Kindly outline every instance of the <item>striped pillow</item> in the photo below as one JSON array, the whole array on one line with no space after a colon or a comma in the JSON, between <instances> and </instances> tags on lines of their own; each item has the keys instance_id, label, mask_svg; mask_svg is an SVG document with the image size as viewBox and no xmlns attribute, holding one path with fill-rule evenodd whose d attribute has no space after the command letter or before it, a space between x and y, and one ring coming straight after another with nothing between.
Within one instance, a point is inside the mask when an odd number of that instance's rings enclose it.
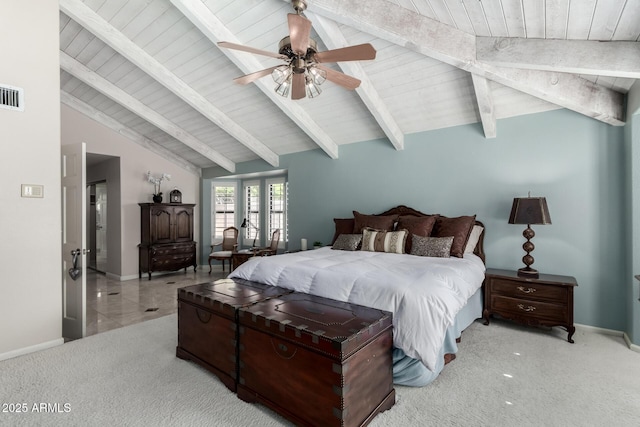
<instances>
[{"instance_id":1,"label":"striped pillow","mask_svg":"<svg viewBox=\"0 0 640 427\"><path fill-rule=\"evenodd\" d=\"M382 231L364 227L363 232L362 245L361 250L366 251L382 252L402 254L405 253L405 242L407 237L408 231L404 229L396 231Z\"/></svg>"}]
</instances>

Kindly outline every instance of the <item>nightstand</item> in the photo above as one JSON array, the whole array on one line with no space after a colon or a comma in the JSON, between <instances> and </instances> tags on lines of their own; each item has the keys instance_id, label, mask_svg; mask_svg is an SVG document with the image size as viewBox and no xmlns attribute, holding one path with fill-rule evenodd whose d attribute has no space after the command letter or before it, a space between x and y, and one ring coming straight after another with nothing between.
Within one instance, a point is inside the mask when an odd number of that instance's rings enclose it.
<instances>
[{"instance_id":1,"label":"nightstand","mask_svg":"<svg viewBox=\"0 0 640 427\"><path fill-rule=\"evenodd\" d=\"M572 337L575 331L573 320L573 303L574 287L578 285L574 277L545 274L540 274L538 279L518 276L517 271L491 269L487 269L485 274L484 293L484 306L483 317L485 321L484 325L489 325L489 319L492 314L497 314L506 319L513 320L527 325L562 326L568 331L568 342L574 343Z\"/></svg>"},{"instance_id":2,"label":"nightstand","mask_svg":"<svg viewBox=\"0 0 640 427\"><path fill-rule=\"evenodd\" d=\"M248 249L237 251L232 252L231 259L231 271L235 270L239 266L253 257L256 256L256 251Z\"/></svg>"}]
</instances>

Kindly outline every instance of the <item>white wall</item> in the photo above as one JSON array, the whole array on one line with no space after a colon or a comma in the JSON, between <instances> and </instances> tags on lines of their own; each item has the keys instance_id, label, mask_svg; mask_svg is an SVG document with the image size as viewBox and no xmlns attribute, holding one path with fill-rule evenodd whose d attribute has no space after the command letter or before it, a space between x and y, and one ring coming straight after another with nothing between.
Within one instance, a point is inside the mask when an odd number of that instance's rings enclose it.
<instances>
[{"instance_id":1,"label":"white wall","mask_svg":"<svg viewBox=\"0 0 640 427\"><path fill-rule=\"evenodd\" d=\"M146 173L149 169L155 176L167 173L172 175L171 181L162 182L161 190L167 202L169 191L176 187L181 191L183 203L194 203L199 205L199 176L183 169L171 162L149 151L118 133L96 122L66 105L61 105L61 137L63 145L85 142L87 146L87 152L120 157L120 174L121 254L121 263L120 280L138 278L138 250L137 246L140 242L140 208L137 203L152 202L153 185L146 180ZM198 236L200 227L199 210L197 206L195 210L194 236ZM117 201L109 200L109 206ZM109 233L114 231L109 228Z\"/></svg>"},{"instance_id":2,"label":"white wall","mask_svg":"<svg viewBox=\"0 0 640 427\"><path fill-rule=\"evenodd\" d=\"M0 293L0 360L38 348L44 348L62 343L61 272L60 128L59 61L59 11L57 2L48 0L3 0L0 9L0 55L3 59L0 68L0 83L25 88L25 109L23 113L0 108L0 202L3 207L0 214L0 235L3 241L0 247L1 272ZM21 184L38 184L44 186L44 198L21 198Z\"/></svg>"}]
</instances>

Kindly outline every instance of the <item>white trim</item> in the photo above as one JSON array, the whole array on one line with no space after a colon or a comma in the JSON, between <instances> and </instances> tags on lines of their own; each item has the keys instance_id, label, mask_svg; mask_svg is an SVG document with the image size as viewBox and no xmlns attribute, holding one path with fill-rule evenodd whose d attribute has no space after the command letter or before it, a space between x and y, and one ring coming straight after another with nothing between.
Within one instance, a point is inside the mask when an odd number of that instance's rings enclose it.
<instances>
[{"instance_id":1,"label":"white trim","mask_svg":"<svg viewBox=\"0 0 640 427\"><path fill-rule=\"evenodd\" d=\"M283 184L284 190L286 192L286 187L287 179L284 175L279 177L269 178L265 179L263 209L264 207L264 217L267 233L265 237L267 240L267 245L269 245L271 240L271 235L267 232L270 228L269 219L270 219L269 200L269 186L272 184ZM279 241L278 248L282 249L286 248L288 237L286 229L281 230L281 240ZM288 211L287 201L285 193L285 202L283 222L286 228Z\"/></svg>"},{"instance_id":2,"label":"white trim","mask_svg":"<svg viewBox=\"0 0 640 427\"><path fill-rule=\"evenodd\" d=\"M623 338L626 344L629 349L635 352L640 352L640 345L633 344L630 339L626 332L615 330L603 328L596 327L588 325L579 324L575 324L575 327L582 330L586 332L597 333L599 334L615 336Z\"/></svg>"},{"instance_id":3,"label":"white trim","mask_svg":"<svg viewBox=\"0 0 640 427\"><path fill-rule=\"evenodd\" d=\"M65 343L63 337L58 339L23 348L0 354L0 361L6 360L31 353L56 347Z\"/></svg>"},{"instance_id":4,"label":"white trim","mask_svg":"<svg viewBox=\"0 0 640 427\"><path fill-rule=\"evenodd\" d=\"M234 222L233 226L239 229L238 220L238 181L222 181L224 180L216 181L215 180L211 182L210 205L211 219L210 217L211 242L209 243L213 244L213 240L217 238L221 238L224 236L216 236L215 231L216 210L215 207L215 197L216 187L234 187Z\"/></svg>"},{"instance_id":5,"label":"white trim","mask_svg":"<svg viewBox=\"0 0 640 427\"><path fill-rule=\"evenodd\" d=\"M581 324L575 324L576 329L582 329L582 330L601 334L606 335L611 335L621 337L623 336L623 332L621 331L616 330L597 327Z\"/></svg>"},{"instance_id":6,"label":"white trim","mask_svg":"<svg viewBox=\"0 0 640 427\"><path fill-rule=\"evenodd\" d=\"M640 353L640 345L633 344L630 339L626 332L624 334L623 332L623 337L626 343L630 350Z\"/></svg>"},{"instance_id":7,"label":"white trim","mask_svg":"<svg viewBox=\"0 0 640 427\"><path fill-rule=\"evenodd\" d=\"M248 218L246 192L246 187L257 186L258 188L258 196L261 202L264 198L264 189L262 184L262 180L258 179L259 180L248 180L242 182L242 192L241 196L243 201L242 218ZM265 220L264 215L264 204L262 207L259 201L258 205L259 209L259 219L258 224L253 224L254 227L258 228L257 238L255 240L255 245L259 247L263 246L262 242L263 224ZM244 231L242 230L239 231L241 246L249 246L253 244L253 240L244 238Z\"/></svg>"}]
</instances>

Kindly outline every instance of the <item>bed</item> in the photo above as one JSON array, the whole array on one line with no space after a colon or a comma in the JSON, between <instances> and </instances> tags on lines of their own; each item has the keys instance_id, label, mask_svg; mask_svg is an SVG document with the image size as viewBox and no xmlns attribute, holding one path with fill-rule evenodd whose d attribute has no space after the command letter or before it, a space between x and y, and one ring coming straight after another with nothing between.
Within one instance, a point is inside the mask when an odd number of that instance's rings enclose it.
<instances>
[{"instance_id":1,"label":"bed","mask_svg":"<svg viewBox=\"0 0 640 427\"><path fill-rule=\"evenodd\" d=\"M394 338L394 384L423 387L433 381L458 351L457 342L463 330L482 315L482 286L485 271L483 245L484 227L473 215L451 218L435 214L426 214L405 206L398 206L380 214L364 215L354 210L354 218L334 219L336 231L331 247L267 257L255 257L234 270L229 277L244 279L393 312ZM359 236L359 245L353 245Z\"/></svg>"}]
</instances>

